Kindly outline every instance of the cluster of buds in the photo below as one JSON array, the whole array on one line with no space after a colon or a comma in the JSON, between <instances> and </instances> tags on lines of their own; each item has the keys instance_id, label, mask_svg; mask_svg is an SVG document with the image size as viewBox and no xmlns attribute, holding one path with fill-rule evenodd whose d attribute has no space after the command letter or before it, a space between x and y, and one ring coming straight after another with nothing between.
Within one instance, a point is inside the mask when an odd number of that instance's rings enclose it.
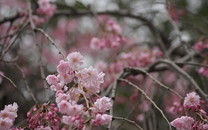
<instances>
[{"instance_id":1,"label":"cluster of buds","mask_svg":"<svg viewBox=\"0 0 208 130\"><path fill-rule=\"evenodd\" d=\"M59 128L59 123L61 120L58 114L58 109L59 108L55 107L55 104L43 103L45 104L37 105L37 104L32 108L31 109L27 114L28 119L27 120L29 124L28 128L37 130L41 129L42 130L44 127L44 130L52 130L50 129L58 130Z\"/></svg>"},{"instance_id":2,"label":"cluster of buds","mask_svg":"<svg viewBox=\"0 0 208 130\"><path fill-rule=\"evenodd\" d=\"M196 92L192 92L187 94L184 100L183 107L185 111L186 115L187 116L182 116L178 118L177 118L171 122L171 125L175 127L178 130L197 130L208 130L208 117L206 113L202 108L201 105L202 101L200 100L200 96L195 93Z\"/></svg>"},{"instance_id":3,"label":"cluster of buds","mask_svg":"<svg viewBox=\"0 0 208 130\"><path fill-rule=\"evenodd\" d=\"M83 64L84 60L83 56L78 52L71 52L67 57L66 61L61 60L57 68L57 74L52 75L48 75L46 79L49 85L51 85L51 89L56 92L56 102L59 109L59 112L63 114L62 119L62 123L66 124L66 128L76 128L80 129L86 127L98 126L103 125L108 123L112 120L112 116L104 113L112 107L110 98L106 97L101 97L97 94L100 92L100 86L104 81L104 72L98 72L95 68L91 67L82 69L79 69L79 65Z\"/></svg>"},{"instance_id":4,"label":"cluster of buds","mask_svg":"<svg viewBox=\"0 0 208 130\"><path fill-rule=\"evenodd\" d=\"M12 103L14 104L6 105L3 111L2 109L0 112L0 130L8 130L12 127L16 117L17 117L17 115L18 105L16 103Z\"/></svg>"}]
</instances>

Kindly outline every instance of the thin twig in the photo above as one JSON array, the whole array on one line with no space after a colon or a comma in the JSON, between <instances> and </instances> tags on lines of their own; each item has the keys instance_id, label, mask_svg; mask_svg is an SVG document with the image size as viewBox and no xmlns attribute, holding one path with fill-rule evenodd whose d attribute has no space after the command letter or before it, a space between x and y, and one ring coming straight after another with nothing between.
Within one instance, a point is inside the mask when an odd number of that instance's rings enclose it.
<instances>
[{"instance_id":1,"label":"thin twig","mask_svg":"<svg viewBox=\"0 0 208 130\"><path fill-rule=\"evenodd\" d=\"M1 76L5 78L16 88L17 88L17 87L13 81L8 77L3 74L0 73L0 77Z\"/></svg>"},{"instance_id":2,"label":"thin twig","mask_svg":"<svg viewBox=\"0 0 208 130\"><path fill-rule=\"evenodd\" d=\"M161 114L168 124L169 125L169 129L171 130L171 128L172 130L171 125L167 118L163 112L155 103L143 90L136 85L129 81L125 79L120 78L120 79L117 80L122 81L123 81L127 83L131 86L135 88L141 92L154 106Z\"/></svg>"},{"instance_id":3,"label":"thin twig","mask_svg":"<svg viewBox=\"0 0 208 130\"><path fill-rule=\"evenodd\" d=\"M118 81L116 80L115 80L112 87L111 96L111 100L112 106L110 110L110 115L113 116L113 110L115 99L116 93L116 89ZM108 130L111 130L112 128L112 120L108 125ZM124 73L123 71L121 72L119 73L121 74L119 74L117 79L121 78Z\"/></svg>"},{"instance_id":4,"label":"thin twig","mask_svg":"<svg viewBox=\"0 0 208 130\"><path fill-rule=\"evenodd\" d=\"M170 88L163 84L155 78L149 73L143 69L139 68L132 68L128 67L128 69L139 71L143 73L149 77L158 84L162 87L172 92L176 95L181 99L183 99L183 97L178 93L174 90Z\"/></svg>"},{"instance_id":5,"label":"thin twig","mask_svg":"<svg viewBox=\"0 0 208 130\"><path fill-rule=\"evenodd\" d=\"M132 124L136 127L141 130L143 130L143 128L137 124L136 123L136 122L123 117L113 117L113 119L120 120L122 120L127 121L127 122Z\"/></svg>"},{"instance_id":6,"label":"thin twig","mask_svg":"<svg viewBox=\"0 0 208 130\"><path fill-rule=\"evenodd\" d=\"M173 62L169 60L165 59L164 60L160 60L159 62L164 63L172 67L174 68L172 69L174 69L180 74L184 77L192 84L193 88L194 89L203 97L206 102L208 102L208 98L207 100L208 95L201 89L193 78L187 73Z\"/></svg>"},{"instance_id":7,"label":"thin twig","mask_svg":"<svg viewBox=\"0 0 208 130\"><path fill-rule=\"evenodd\" d=\"M24 73L20 67L16 62L15 64L14 64L16 68L20 71L24 80L25 85L27 89L27 90L31 96L34 102L37 104L38 102L31 90L27 81Z\"/></svg>"},{"instance_id":8,"label":"thin twig","mask_svg":"<svg viewBox=\"0 0 208 130\"><path fill-rule=\"evenodd\" d=\"M34 28L35 31L38 31L42 33L51 43L58 51L60 55L61 54L64 59L65 59L65 56L64 55L56 44L54 40L42 29L40 28Z\"/></svg>"}]
</instances>

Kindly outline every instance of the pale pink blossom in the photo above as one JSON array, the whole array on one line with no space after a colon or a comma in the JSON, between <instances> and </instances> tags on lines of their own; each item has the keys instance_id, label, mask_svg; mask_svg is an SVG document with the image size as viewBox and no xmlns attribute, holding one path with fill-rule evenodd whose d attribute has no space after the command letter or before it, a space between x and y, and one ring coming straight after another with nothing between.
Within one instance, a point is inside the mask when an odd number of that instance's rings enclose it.
<instances>
[{"instance_id":1,"label":"pale pink blossom","mask_svg":"<svg viewBox=\"0 0 208 130\"><path fill-rule=\"evenodd\" d=\"M57 90L56 97L56 103L58 104L62 101L64 100L67 101L70 99L70 96L64 93L59 93Z\"/></svg>"},{"instance_id":2,"label":"pale pink blossom","mask_svg":"<svg viewBox=\"0 0 208 130\"><path fill-rule=\"evenodd\" d=\"M47 81L49 85L56 85L57 84L59 80L58 79L55 75L49 75L46 77L46 81Z\"/></svg>"},{"instance_id":3,"label":"pale pink blossom","mask_svg":"<svg viewBox=\"0 0 208 130\"><path fill-rule=\"evenodd\" d=\"M73 80L73 76L69 74L65 73L66 74L58 74L57 77L59 80L61 85L67 84L71 82Z\"/></svg>"},{"instance_id":4,"label":"pale pink blossom","mask_svg":"<svg viewBox=\"0 0 208 130\"><path fill-rule=\"evenodd\" d=\"M190 117L186 116L181 116L183 117L177 118L171 122L172 127L173 126L178 130L191 130L192 128L193 122L194 124L194 119Z\"/></svg>"},{"instance_id":5,"label":"pale pink blossom","mask_svg":"<svg viewBox=\"0 0 208 130\"><path fill-rule=\"evenodd\" d=\"M91 108L94 113L103 113L108 110L112 107L111 99L107 97L104 97L97 99L96 102L95 102L93 107Z\"/></svg>"},{"instance_id":6,"label":"pale pink blossom","mask_svg":"<svg viewBox=\"0 0 208 130\"><path fill-rule=\"evenodd\" d=\"M13 120L9 118L0 118L0 130L9 130L9 127L10 129L13 125Z\"/></svg>"},{"instance_id":7,"label":"pale pink blossom","mask_svg":"<svg viewBox=\"0 0 208 130\"><path fill-rule=\"evenodd\" d=\"M59 84L53 85L50 86L50 87L52 91L56 91L64 89L63 88L63 84L57 83Z\"/></svg>"},{"instance_id":8,"label":"pale pink blossom","mask_svg":"<svg viewBox=\"0 0 208 130\"><path fill-rule=\"evenodd\" d=\"M68 111L70 107L71 104L65 100L62 100L61 102L57 104L60 112L64 114L68 113Z\"/></svg>"},{"instance_id":9,"label":"pale pink blossom","mask_svg":"<svg viewBox=\"0 0 208 130\"><path fill-rule=\"evenodd\" d=\"M68 62L69 61L70 68L74 69L73 70L77 69L78 65L82 65L84 61L84 59L82 55L78 52L74 52L70 53L67 57Z\"/></svg>"},{"instance_id":10,"label":"pale pink blossom","mask_svg":"<svg viewBox=\"0 0 208 130\"><path fill-rule=\"evenodd\" d=\"M66 114L70 116L75 116L79 115L83 113L83 107L84 109L83 105L81 105L70 103L64 100L62 100L59 104L58 102L58 107L60 112L64 114Z\"/></svg>"},{"instance_id":11,"label":"pale pink blossom","mask_svg":"<svg viewBox=\"0 0 208 130\"><path fill-rule=\"evenodd\" d=\"M82 118L81 120L79 116L64 116L62 117L62 121L65 125L66 124L70 126L75 126L79 128L82 128L83 126L84 121Z\"/></svg>"},{"instance_id":12,"label":"pale pink blossom","mask_svg":"<svg viewBox=\"0 0 208 130\"><path fill-rule=\"evenodd\" d=\"M200 106L200 97L194 92L190 92L192 93L188 93L184 100L184 105L183 103L184 107L193 108L198 108L196 107Z\"/></svg>"},{"instance_id":13,"label":"pale pink blossom","mask_svg":"<svg viewBox=\"0 0 208 130\"><path fill-rule=\"evenodd\" d=\"M8 118L14 121L14 120L17 116L17 113L18 107L17 103L14 102L13 104L6 105L4 109L4 111L3 109L0 113L0 118Z\"/></svg>"},{"instance_id":14,"label":"pale pink blossom","mask_svg":"<svg viewBox=\"0 0 208 130\"><path fill-rule=\"evenodd\" d=\"M61 60L59 63L59 65L57 67L57 72L61 74L65 74L69 73L70 68L69 64L70 65L68 61Z\"/></svg>"},{"instance_id":15,"label":"pale pink blossom","mask_svg":"<svg viewBox=\"0 0 208 130\"><path fill-rule=\"evenodd\" d=\"M75 73L75 74L78 79L78 83L82 86L86 88L92 92L95 93L99 93L100 91L100 86L104 81L104 75L106 75L102 72L99 73L95 68L91 67L87 68L85 68Z\"/></svg>"},{"instance_id":16,"label":"pale pink blossom","mask_svg":"<svg viewBox=\"0 0 208 130\"><path fill-rule=\"evenodd\" d=\"M108 123L112 120L112 116L107 114L96 114L95 118L92 120L92 123L96 126L98 126L103 125Z\"/></svg>"}]
</instances>

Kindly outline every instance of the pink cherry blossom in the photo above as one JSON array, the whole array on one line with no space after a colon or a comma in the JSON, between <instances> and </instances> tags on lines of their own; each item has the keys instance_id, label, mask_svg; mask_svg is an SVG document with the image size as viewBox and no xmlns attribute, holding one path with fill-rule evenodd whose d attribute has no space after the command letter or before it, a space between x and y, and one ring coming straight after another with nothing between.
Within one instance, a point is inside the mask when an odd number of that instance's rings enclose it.
<instances>
[{"instance_id":1,"label":"pink cherry blossom","mask_svg":"<svg viewBox=\"0 0 208 130\"><path fill-rule=\"evenodd\" d=\"M57 77L59 79L60 83L60 85L62 85L70 83L72 81L73 77L72 75L66 73L64 74L58 74Z\"/></svg>"},{"instance_id":2,"label":"pink cherry blossom","mask_svg":"<svg viewBox=\"0 0 208 130\"><path fill-rule=\"evenodd\" d=\"M58 107L60 112L64 114L67 114L71 104L65 100L62 100L59 104L58 102Z\"/></svg>"},{"instance_id":3,"label":"pink cherry blossom","mask_svg":"<svg viewBox=\"0 0 208 130\"><path fill-rule=\"evenodd\" d=\"M78 52L74 52L70 53L67 57L68 62L69 61L70 68L74 69L73 70L77 69L78 65L82 65L84 61L84 59L82 55Z\"/></svg>"},{"instance_id":4,"label":"pink cherry blossom","mask_svg":"<svg viewBox=\"0 0 208 130\"><path fill-rule=\"evenodd\" d=\"M194 92L190 92L192 93L188 93L184 100L184 105L183 103L184 107L193 108L198 108L196 107L200 106L200 97Z\"/></svg>"},{"instance_id":5,"label":"pink cherry blossom","mask_svg":"<svg viewBox=\"0 0 208 130\"><path fill-rule=\"evenodd\" d=\"M46 79L46 81L47 81L49 85L56 85L58 82L58 78L54 75L48 75Z\"/></svg>"},{"instance_id":6,"label":"pink cherry blossom","mask_svg":"<svg viewBox=\"0 0 208 130\"><path fill-rule=\"evenodd\" d=\"M92 111L95 113L103 113L111 108L112 106L110 98L106 97L103 97L98 99L97 98L96 103L95 101L93 108L92 106Z\"/></svg>"},{"instance_id":7,"label":"pink cherry blossom","mask_svg":"<svg viewBox=\"0 0 208 130\"><path fill-rule=\"evenodd\" d=\"M181 116L183 117L177 118L171 122L172 127L173 126L178 130L191 130L192 128L193 122L194 124L194 119L190 117L186 116Z\"/></svg>"},{"instance_id":8,"label":"pink cherry blossom","mask_svg":"<svg viewBox=\"0 0 208 130\"><path fill-rule=\"evenodd\" d=\"M108 123L112 120L112 116L107 114L96 114L95 118L92 120L93 124L96 126L103 125Z\"/></svg>"},{"instance_id":9,"label":"pink cherry blossom","mask_svg":"<svg viewBox=\"0 0 208 130\"><path fill-rule=\"evenodd\" d=\"M75 74L78 79L79 84L88 89L92 92L95 93L99 93L100 91L100 87L101 83L105 82L104 81L104 75L106 75L102 72L99 73L95 68L91 67L87 68L85 68L75 73Z\"/></svg>"},{"instance_id":10,"label":"pink cherry blossom","mask_svg":"<svg viewBox=\"0 0 208 130\"><path fill-rule=\"evenodd\" d=\"M10 129L13 125L13 123L12 119L8 118L0 118L0 130L9 130L9 127Z\"/></svg>"},{"instance_id":11,"label":"pink cherry blossom","mask_svg":"<svg viewBox=\"0 0 208 130\"><path fill-rule=\"evenodd\" d=\"M61 60L59 63L59 65L57 67L57 72L61 74L64 74L69 73L70 68L69 65L70 65L68 61Z\"/></svg>"}]
</instances>

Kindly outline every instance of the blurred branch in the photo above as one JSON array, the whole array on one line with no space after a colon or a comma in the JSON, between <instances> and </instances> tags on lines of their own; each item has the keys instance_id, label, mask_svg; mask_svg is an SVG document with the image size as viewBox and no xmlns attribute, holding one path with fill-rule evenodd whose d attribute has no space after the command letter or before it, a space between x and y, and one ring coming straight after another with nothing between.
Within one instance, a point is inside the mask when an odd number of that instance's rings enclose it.
<instances>
[{"instance_id":1,"label":"blurred branch","mask_svg":"<svg viewBox=\"0 0 208 130\"><path fill-rule=\"evenodd\" d=\"M171 130L171 128L172 130L171 125L167 118L163 112L155 103L143 90L136 85L129 81L125 79L120 78L120 79L117 80L125 82L139 91L150 101L153 105L161 114L168 124L169 125L169 129Z\"/></svg>"},{"instance_id":2,"label":"blurred branch","mask_svg":"<svg viewBox=\"0 0 208 130\"><path fill-rule=\"evenodd\" d=\"M1 20L0 19L0 24L2 24L6 22L12 22L17 19L21 17L20 13L18 13L15 15L10 17L6 17Z\"/></svg>"},{"instance_id":3,"label":"blurred branch","mask_svg":"<svg viewBox=\"0 0 208 130\"><path fill-rule=\"evenodd\" d=\"M34 102L37 104L38 102L30 88L25 76L24 72L23 71L17 63L14 64L17 69L21 72L24 82L26 86L27 90L31 96Z\"/></svg>"},{"instance_id":4,"label":"blurred branch","mask_svg":"<svg viewBox=\"0 0 208 130\"><path fill-rule=\"evenodd\" d=\"M208 95L205 93L204 92L198 85L192 77L177 65L173 62L169 60L165 60L167 59L163 60L158 61L158 62L167 64L168 65L172 67L174 68L172 69L174 69L180 74L184 77L192 84L193 88L194 89L203 97L206 102L208 102L208 98L207 100Z\"/></svg>"},{"instance_id":5,"label":"blurred branch","mask_svg":"<svg viewBox=\"0 0 208 130\"><path fill-rule=\"evenodd\" d=\"M136 122L123 117L115 117L114 115L113 119L119 120L123 120L128 122L128 123L132 124L136 127L141 130L144 130L142 127L137 124L136 123Z\"/></svg>"},{"instance_id":6,"label":"blurred branch","mask_svg":"<svg viewBox=\"0 0 208 130\"><path fill-rule=\"evenodd\" d=\"M64 59L65 59L65 56L64 55L59 48L55 42L43 29L39 28L34 28L35 31L38 31L42 33L51 43L58 51L60 55L61 54Z\"/></svg>"}]
</instances>

